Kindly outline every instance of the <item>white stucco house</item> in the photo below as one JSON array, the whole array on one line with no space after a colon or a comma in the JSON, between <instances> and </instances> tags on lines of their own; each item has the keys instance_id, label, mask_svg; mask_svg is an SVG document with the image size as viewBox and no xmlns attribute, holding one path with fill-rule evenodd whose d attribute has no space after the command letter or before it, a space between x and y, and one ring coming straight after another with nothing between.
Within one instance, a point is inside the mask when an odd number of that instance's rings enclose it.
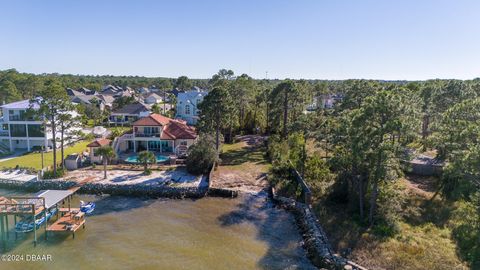
<instances>
[{"instance_id":1,"label":"white stucco house","mask_svg":"<svg viewBox=\"0 0 480 270\"><path fill-rule=\"evenodd\" d=\"M206 95L209 93L200 89L196 89L189 91L178 93L177 99L176 112L176 118L181 119L185 121L190 125L195 125L199 119L199 115L200 111L199 112L198 106L203 100Z\"/></svg>"},{"instance_id":2,"label":"white stucco house","mask_svg":"<svg viewBox=\"0 0 480 270\"><path fill-rule=\"evenodd\" d=\"M53 148L53 136L48 124L46 126L41 119L34 119L33 117L29 117L26 113L29 108L35 110L39 109L39 105L28 100L23 100L0 106L2 112L2 116L0 119L0 148L7 149L12 152L16 150L25 150L30 151L42 146L47 150ZM56 136L60 138L60 132L57 131ZM71 114L77 116L77 112L71 112ZM73 129L68 131L68 133L72 133ZM60 144L57 141L57 146ZM79 130L79 128L75 128L74 129Z\"/></svg>"}]
</instances>

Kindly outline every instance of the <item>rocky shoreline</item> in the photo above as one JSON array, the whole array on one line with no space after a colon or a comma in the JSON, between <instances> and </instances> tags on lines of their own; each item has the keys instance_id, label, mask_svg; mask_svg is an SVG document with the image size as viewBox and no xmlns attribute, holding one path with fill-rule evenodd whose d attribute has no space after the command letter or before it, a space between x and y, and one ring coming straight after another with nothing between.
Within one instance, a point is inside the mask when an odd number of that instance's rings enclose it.
<instances>
[{"instance_id":1,"label":"rocky shoreline","mask_svg":"<svg viewBox=\"0 0 480 270\"><path fill-rule=\"evenodd\" d=\"M209 186L201 187L180 187L161 185L148 185L140 184L122 185L93 183L85 183L76 192L86 194L93 194L97 195L104 194L128 196L145 197L159 198L159 197L176 199L191 198L201 198L206 196L215 197L224 197L228 198L237 197L238 192L229 190L214 188L216 189L209 189ZM40 190L51 189L57 189L64 190L76 187L78 183L74 181L56 180L40 180L24 182L25 181L5 180L0 180L0 188L20 190L30 192L36 192Z\"/></svg>"},{"instance_id":2,"label":"rocky shoreline","mask_svg":"<svg viewBox=\"0 0 480 270\"><path fill-rule=\"evenodd\" d=\"M274 202L279 206L290 212L294 215L296 222L304 241L304 247L306 250L309 258L315 266L321 269L334 269L367 270L367 269L348 260L334 253L329 243L327 236L319 224L315 215L309 206L303 203L298 202L292 199L283 197L276 195L274 189L272 189L272 197Z\"/></svg>"}]
</instances>

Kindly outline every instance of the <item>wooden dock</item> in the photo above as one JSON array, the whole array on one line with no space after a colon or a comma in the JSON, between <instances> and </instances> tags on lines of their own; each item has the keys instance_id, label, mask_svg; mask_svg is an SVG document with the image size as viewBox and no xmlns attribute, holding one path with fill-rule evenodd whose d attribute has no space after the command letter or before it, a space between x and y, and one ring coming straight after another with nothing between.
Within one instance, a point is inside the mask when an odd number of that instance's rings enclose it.
<instances>
[{"instance_id":1,"label":"wooden dock","mask_svg":"<svg viewBox=\"0 0 480 270\"><path fill-rule=\"evenodd\" d=\"M72 233L73 237L75 236L75 232L81 227L85 228L85 215L82 211L76 210L68 211L68 208L64 209L61 208L59 212L64 212L63 216L59 217L55 222L47 227L46 232L62 233L66 232L68 233Z\"/></svg>"}]
</instances>

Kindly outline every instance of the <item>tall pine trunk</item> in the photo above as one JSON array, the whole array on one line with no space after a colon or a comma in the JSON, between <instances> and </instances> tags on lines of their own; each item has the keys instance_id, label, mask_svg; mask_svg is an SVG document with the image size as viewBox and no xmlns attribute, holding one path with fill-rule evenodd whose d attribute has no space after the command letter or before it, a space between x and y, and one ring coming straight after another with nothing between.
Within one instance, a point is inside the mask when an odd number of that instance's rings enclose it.
<instances>
[{"instance_id":1,"label":"tall pine trunk","mask_svg":"<svg viewBox=\"0 0 480 270\"><path fill-rule=\"evenodd\" d=\"M55 177L57 174L57 156L56 149L57 151L56 142L56 126L55 121L53 116L51 122L52 131L53 149L53 173Z\"/></svg>"},{"instance_id":2,"label":"tall pine trunk","mask_svg":"<svg viewBox=\"0 0 480 270\"><path fill-rule=\"evenodd\" d=\"M254 110L253 129L254 134L257 134L257 103Z\"/></svg>"},{"instance_id":3,"label":"tall pine trunk","mask_svg":"<svg viewBox=\"0 0 480 270\"><path fill-rule=\"evenodd\" d=\"M269 134L270 130L270 107L268 101L266 103L266 133Z\"/></svg>"},{"instance_id":4,"label":"tall pine trunk","mask_svg":"<svg viewBox=\"0 0 480 270\"><path fill-rule=\"evenodd\" d=\"M364 216L364 185L363 176L361 175L357 175L358 182L359 200L359 207L360 217L363 222Z\"/></svg>"},{"instance_id":5,"label":"tall pine trunk","mask_svg":"<svg viewBox=\"0 0 480 270\"><path fill-rule=\"evenodd\" d=\"M103 161L104 173L104 179L107 179L107 158L105 157L103 157Z\"/></svg>"},{"instance_id":6,"label":"tall pine trunk","mask_svg":"<svg viewBox=\"0 0 480 270\"><path fill-rule=\"evenodd\" d=\"M284 89L284 96L283 113L283 131L282 135L284 139L286 139L288 135L287 131L288 113L288 90L286 89Z\"/></svg>"},{"instance_id":7,"label":"tall pine trunk","mask_svg":"<svg viewBox=\"0 0 480 270\"><path fill-rule=\"evenodd\" d=\"M217 123L216 128L216 148L218 154L220 142L220 127Z\"/></svg>"},{"instance_id":8,"label":"tall pine trunk","mask_svg":"<svg viewBox=\"0 0 480 270\"><path fill-rule=\"evenodd\" d=\"M376 210L376 203L378 195L378 183L380 176L380 165L381 167L383 157L382 156L382 151L380 150L378 154L378 158L376 164L375 175L374 173L372 192L370 200L370 205L369 220L370 226L373 226L373 217ZM383 136L380 141L379 148L383 142Z\"/></svg>"},{"instance_id":9,"label":"tall pine trunk","mask_svg":"<svg viewBox=\"0 0 480 270\"><path fill-rule=\"evenodd\" d=\"M369 218L369 222L370 226L373 226L373 217L376 210L376 202L378 195L378 180L376 179L374 179L372 191L372 194L370 200L370 205Z\"/></svg>"},{"instance_id":10,"label":"tall pine trunk","mask_svg":"<svg viewBox=\"0 0 480 270\"><path fill-rule=\"evenodd\" d=\"M64 127L62 123L61 130L61 139L60 143L61 149L61 165L63 169L64 167L64 159L65 161L64 156Z\"/></svg>"},{"instance_id":11,"label":"tall pine trunk","mask_svg":"<svg viewBox=\"0 0 480 270\"><path fill-rule=\"evenodd\" d=\"M428 136L429 130L430 117L426 112L423 116L422 123L422 143L423 151L426 151L426 140Z\"/></svg>"}]
</instances>

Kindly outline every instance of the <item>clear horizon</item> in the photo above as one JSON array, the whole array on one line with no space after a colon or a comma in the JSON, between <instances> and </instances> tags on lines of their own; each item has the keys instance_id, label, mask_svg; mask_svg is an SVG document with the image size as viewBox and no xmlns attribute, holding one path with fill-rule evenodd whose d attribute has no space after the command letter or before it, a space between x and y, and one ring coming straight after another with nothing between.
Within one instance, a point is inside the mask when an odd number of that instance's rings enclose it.
<instances>
[{"instance_id":1,"label":"clear horizon","mask_svg":"<svg viewBox=\"0 0 480 270\"><path fill-rule=\"evenodd\" d=\"M403 1L399 3L386 3L382 1L306 1L299 2L281 1L233 1L228 3L217 1L145 1L119 1L45 2L27 1L5 2L1 5L4 13L1 18L0 69L14 68L21 72L40 74L44 73L160 77L176 78L183 75L196 79L208 79L221 68L231 69L238 75L244 73L261 80L268 74L268 79L309 79L332 80L355 79L391 80L472 79L480 77L480 31L479 2L466 0L458 1Z\"/></svg>"}]
</instances>

